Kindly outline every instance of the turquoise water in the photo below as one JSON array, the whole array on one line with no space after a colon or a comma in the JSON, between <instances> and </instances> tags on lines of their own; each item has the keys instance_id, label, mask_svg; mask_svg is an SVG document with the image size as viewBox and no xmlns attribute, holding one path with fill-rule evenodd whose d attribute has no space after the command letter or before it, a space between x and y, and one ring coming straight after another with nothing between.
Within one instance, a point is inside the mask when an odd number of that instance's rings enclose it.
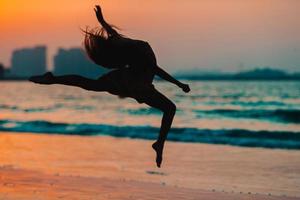
<instances>
[{"instance_id":1,"label":"turquoise water","mask_svg":"<svg viewBox=\"0 0 300 200\"><path fill-rule=\"evenodd\" d=\"M180 89L165 82L155 82L156 88L175 102L178 108L172 129L167 139L175 141L196 142L257 147L277 148L300 149L300 82L292 81L270 82L256 81L186 81L191 85L192 92L188 94L183 93ZM143 104L138 104L134 99L120 99L107 93L100 93L85 91L79 88L55 85L48 86L38 85L27 82L0 82L1 91L0 98L0 131L23 132L67 134L90 135L110 135L118 137L124 137L148 139L155 139L158 134L162 113Z\"/></svg>"}]
</instances>

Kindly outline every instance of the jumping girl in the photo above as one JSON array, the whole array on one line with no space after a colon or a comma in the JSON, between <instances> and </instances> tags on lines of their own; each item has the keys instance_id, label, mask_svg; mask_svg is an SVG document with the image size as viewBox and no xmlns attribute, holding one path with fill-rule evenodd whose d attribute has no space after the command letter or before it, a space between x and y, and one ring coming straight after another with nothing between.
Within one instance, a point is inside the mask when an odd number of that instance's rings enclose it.
<instances>
[{"instance_id":1,"label":"jumping girl","mask_svg":"<svg viewBox=\"0 0 300 200\"><path fill-rule=\"evenodd\" d=\"M108 68L113 70L95 80L86 78L78 75L73 75L55 76L50 72L40 76L32 76L29 80L35 83L44 84L59 84L79 87L87 90L99 92L106 92L123 97L129 97L134 98L137 102L146 104L163 112L163 116L160 131L158 138L152 145L156 153L156 163L158 167L161 167L164 144L171 126L176 110L175 104L165 96L155 89L152 83L155 75L156 75L178 86L186 93L190 91L189 86L178 81L158 66L155 55L150 45L146 41L131 39L126 37L117 32L117 30L106 22L102 14L101 8L97 5L94 9L98 20L103 28L84 31L85 35L84 44L87 54L93 62L103 67Z\"/></svg>"}]
</instances>

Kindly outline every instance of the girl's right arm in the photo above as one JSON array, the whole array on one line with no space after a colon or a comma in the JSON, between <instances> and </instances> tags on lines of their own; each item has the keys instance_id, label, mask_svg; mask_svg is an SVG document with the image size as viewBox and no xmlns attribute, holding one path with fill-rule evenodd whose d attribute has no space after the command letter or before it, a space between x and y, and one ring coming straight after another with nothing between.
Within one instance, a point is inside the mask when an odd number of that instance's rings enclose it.
<instances>
[{"instance_id":1,"label":"girl's right arm","mask_svg":"<svg viewBox=\"0 0 300 200\"><path fill-rule=\"evenodd\" d=\"M96 14L96 16L99 22L102 26L107 32L109 35L114 36L120 36L120 34L113 28L112 27L112 26L107 23L104 19L101 8L99 5L96 5L94 9L94 10Z\"/></svg>"}]
</instances>

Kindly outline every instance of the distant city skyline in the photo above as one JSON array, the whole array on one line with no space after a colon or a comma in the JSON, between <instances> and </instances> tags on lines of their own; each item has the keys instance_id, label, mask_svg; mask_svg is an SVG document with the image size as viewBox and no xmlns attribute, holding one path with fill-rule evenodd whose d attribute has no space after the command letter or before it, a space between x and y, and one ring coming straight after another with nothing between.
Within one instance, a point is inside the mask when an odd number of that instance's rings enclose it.
<instances>
[{"instance_id":1,"label":"distant city skyline","mask_svg":"<svg viewBox=\"0 0 300 200\"><path fill-rule=\"evenodd\" d=\"M92 62L85 54L85 52L80 48L72 48L68 49L60 48L52 59L54 64L53 69L47 69L46 59L47 51L47 47L42 45L38 45L40 46L28 47L14 50L12 54L12 63L10 67L5 67L9 70L1 70L4 67L1 65L0 69L1 75L4 71L4 78L27 78L34 75L39 75L44 73L47 71L53 71L54 75L59 75L76 74L91 78L97 78L105 72L108 71L104 68L100 67Z\"/></svg>"},{"instance_id":2,"label":"distant city skyline","mask_svg":"<svg viewBox=\"0 0 300 200\"><path fill-rule=\"evenodd\" d=\"M51 2L35 0L28 0L20 6L21 0L0 1L0 20L1 26L0 39L0 63L10 67L11 54L14 49L43 44L48 46L48 64L52 69L53 65L51 61L57 50L61 47L65 48L78 47L82 45L83 35L79 28L99 26L93 12L93 5L101 3L104 14L110 23L114 24L121 28L123 33L130 37L143 39L149 41L157 55L158 63L164 68L172 72L184 69L194 69L232 71L244 70L258 66L269 66L289 71L297 71L300 67L300 14L299 10L300 1L294 0L246 0L242 1L234 0L192 0L188 1L174 0L154 0L150 1L128 0L104 0L100 2L95 0L88 1L82 0L75 1L67 0L52 0Z\"/></svg>"},{"instance_id":3,"label":"distant city skyline","mask_svg":"<svg viewBox=\"0 0 300 200\"><path fill-rule=\"evenodd\" d=\"M11 65L4 65L0 62L3 65L4 69L8 69L10 71L10 75L17 75L24 72L19 72L17 71L23 68L28 68L28 72L34 72L34 70L38 70L33 74L41 74L47 71L52 71L58 75L67 74L79 74L84 75L91 78L96 78L91 74L95 73L101 74L107 70L107 69L96 64L91 61L86 54L83 48L79 47L63 48L59 47L52 57L47 54L48 50L47 46L43 45L36 45L38 46L26 47L22 48L13 50L11 58ZM196 68L184 69L180 69L176 71L173 71L173 73L178 74L193 74L198 75L217 74L229 72L241 72L251 70L262 69L266 69L266 68L282 70L289 73L300 72L300 68L295 70L287 70L284 68L280 68L272 66L252 66L248 68L244 68L244 66L242 66L236 70L230 71L225 71L214 69ZM31 65L36 63L37 55L41 56L40 57L37 66ZM49 63L53 63L53 66L49 67ZM22 67L22 62L26 62ZM91 70L90 72L87 70Z\"/></svg>"},{"instance_id":4,"label":"distant city skyline","mask_svg":"<svg viewBox=\"0 0 300 200\"><path fill-rule=\"evenodd\" d=\"M68 48L70 49L59 48L52 59L53 59L54 66L52 70L47 70L46 59L47 47L43 45L23 48L14 50L12 54L12 64L9 70L5 70L1 64L0 67L0 79L5 80L9 79L14 80L26 80L31 76L43 74L47 71L52 71L54 75L64 75L75 74L94 79L96 79L103 74L107 72L107 69L99 66L91 61L85 53L83 49L79 48ZM178 78L193 80L300 80L300 71L292 72L286 70L273 68L269 66L260 66L250 70L244 69L238 72L226 72L218 70L212 71L207 70L207 71L198 69L188 70L188 69L175 72L174 75Z\"/></svg>"}]
</instances>

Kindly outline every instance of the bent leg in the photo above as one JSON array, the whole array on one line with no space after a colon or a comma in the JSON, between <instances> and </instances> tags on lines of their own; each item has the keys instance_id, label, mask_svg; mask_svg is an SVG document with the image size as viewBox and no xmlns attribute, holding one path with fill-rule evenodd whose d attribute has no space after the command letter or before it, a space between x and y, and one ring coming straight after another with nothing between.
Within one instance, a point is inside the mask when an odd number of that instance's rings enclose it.
<instances>
[{"instance_id":1,"label":"bent leg","mask_svg":"<svg viewBox=\"0 0 300 200\"><path fill-rule=\"evenodd\" d=\"M163 117L161 122L161 126L159 136L157 140L152 146L155 151L156 151L156 162L158 167L160 167L162 161L162 157L164 145L168 133L171 127L176 110L176 105L170 100L162 94L155 89L150 91L152 92L146 95L145 103L150 106L158 109L162 111L163 113Z\"/></svg>"},{"instance_id":2,"label":"bent leg","mask_svg":"<svg viewBox=\"0 0 300 200\"><path fill-rule=\"evenodd\" d=\"M34 76L29 79L31 81L35 83L44 84L59 84L71 86L74 86L82 88L86 90L99 91L105 91L106 85L101 82L96 80L90 79L77 75L71 75L55 76L51 74L53 73L47 72L46 74L39 76Z\"/></svg>"}]
</instances>

